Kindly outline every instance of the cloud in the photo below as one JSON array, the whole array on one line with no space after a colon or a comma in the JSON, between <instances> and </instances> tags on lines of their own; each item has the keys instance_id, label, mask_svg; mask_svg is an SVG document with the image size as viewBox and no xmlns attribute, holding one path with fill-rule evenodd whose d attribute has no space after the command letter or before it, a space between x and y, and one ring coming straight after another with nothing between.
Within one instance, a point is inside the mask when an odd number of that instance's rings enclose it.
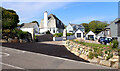
<instances>
[{"instance_id":1,"label":"cloud","mask_svg":"<svg viewBox=\"0 0 120 71\"><path fill-rule=\"evenodd\" d=\"M30 22L39 18L38 22L40 22L41 18L40 20L40 17L43 16L43 12L46 11L50 12L63 7L68 4L70 3L64 2L60 2L62 3L56 2L3 2L2 6L8 9L12 9L16 11L20 18L20 20L21 22L19 23L28 22L29 19L29 23Z\"/></svg>"},{"instance_id":2,"label":"cloud","mask_svg":"<svg viewBox=\"0 0 120 71\"><path fill-rule=\"evenodd\" d=\"M114 16L108 16L110 17L106 16L86 16L88 17L84 17L77 19L75 19L69 22L74 23L79 23L77 24L84 23L89 23L89 22L94 20L105 21L107 17L108 22L109 20L108 19Z\"/></svg>"}]
</instances>

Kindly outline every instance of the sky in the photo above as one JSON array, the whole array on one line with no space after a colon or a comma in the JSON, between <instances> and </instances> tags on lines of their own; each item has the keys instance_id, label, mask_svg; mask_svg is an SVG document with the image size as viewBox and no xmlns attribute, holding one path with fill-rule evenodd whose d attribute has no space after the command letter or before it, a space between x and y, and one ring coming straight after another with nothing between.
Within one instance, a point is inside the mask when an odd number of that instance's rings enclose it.
<instances>
[{"instance_id":1,"label":"sky","mask_svg":"<svg viewBox=\"0 0 120 71\"><path fill-rule=\"evenodd\" d=\"M118 2L2 2L2 7L3 7L7 9L11 9L16 11L19 16L20 21L19 24L26 23L28 23L32 21L38 21L40 24L41 19L43 19L43 15L44 11L48 11L48 15L52 13L53 14L57 16L65 25L68 25L69 23L78 24L84 23L88 23L93 20L106 21L110 22L114 20L118 17Z\"/></svg>"}]
</instances>

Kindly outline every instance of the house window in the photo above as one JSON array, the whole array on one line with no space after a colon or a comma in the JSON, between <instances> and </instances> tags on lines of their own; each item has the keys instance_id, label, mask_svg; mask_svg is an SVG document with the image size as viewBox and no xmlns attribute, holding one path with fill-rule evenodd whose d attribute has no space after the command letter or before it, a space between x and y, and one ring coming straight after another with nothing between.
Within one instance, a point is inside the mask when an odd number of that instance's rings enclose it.
<instances>
[{"instance_id":1,"label":"house window","mask_svg":"<svg viewBox=\"0 0 120 71\"><path fill-rule=\"evenodd\" d=\"M109 30L107 31L108 35L110 34Z\"/></svg>"},{"instance_id":2,"label":"house window","mask_svg":"<svg viewBox=\"0 0 120 71\"><path fill-rule=\"evenodd\" d=\"M77 37L81 37L81 33L77 33Z\"/></svg>"},{"instance_id":3,"label":"house window","mask_svg":"<svg viewBox=\"0 0 120 71\"><path fill-rule=\"evenodd\" d=\"M57 20L57 24L59 24L59 20Z\"/></svg>"},{"instance_id":4,"label":"house window","mask_svg":"<svg viewBox=\"0 0 120 71\"><path fill-rule=\"evenodd\" d=\"M72 33L74 31L68 31Z\"/></svg>"},{"instance_id":5,"label":"house window","mask_svg":"<svg viewBox=\"0 0 120 71\"><path fill-rule=\"evenodd\" d=\"M53 30L53 33L55 33L55 30Z\"/></svg>"}]
</instances>

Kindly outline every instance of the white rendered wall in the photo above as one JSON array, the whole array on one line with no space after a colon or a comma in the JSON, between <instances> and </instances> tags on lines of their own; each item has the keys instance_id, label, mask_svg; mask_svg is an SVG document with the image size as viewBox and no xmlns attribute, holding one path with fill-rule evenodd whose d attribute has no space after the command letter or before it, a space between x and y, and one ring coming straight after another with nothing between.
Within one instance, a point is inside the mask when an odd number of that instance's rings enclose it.
<instances>
[{"instance_id":1,"label":"white rendered wall","mask_svg":"<svg viewBox=\"0 0 120 71\"><path fill-rule=\"evenodd\" d=\"M21 30L27 32L31 33L32 37L33 40L34 38L34 33L35 35L34 30L33 28L21 28Z\"/></svg>"},{"instance_id":2,"label":"white rendered wall","mask_svg":"<svg viewBox=\"0 0 120 71\"><path fill-rule=\"evenodd\" d=\"M94 37L94 41L96 37L96 35L91 31L86 34L86 38L88 38L88 35L93 35Z\"/></svg>"},{"instance_id":3,"label":"white rendered wall","mask_svg":"<svg viewBox=\"0 0 120 71\"><path fill-rule=\"evenodd\" d=\"M77 30L75 33L75 37L77 38L77 33L81 33L81 38L83 38L83 32L81 30Z\"/></svg>"},{"instance_id":4,"label":"white rendered wall","mask_svg":"<svg viewBox=\"0 0 120 71\"><path fill-rule=\"evenodd\" d=\"M40 31L38 26L37 23L34 27L35 30L38 34L39 32Z\"/></svg>"},{"instance_id":5,"label":"white rendered wall","mask_svg":"<svg viewBox=\"0 0 120 71\"><path fill-rule=\"evenodd\" d=\"M48 31L48 29L46 28L42 29L40 29L40 33L43 33Z\"/></svg>"},{"instance_id":6,"label":"white rendered wall","mask_svg":"<svg viewBox=\"0 0 120 71\"><path fill-rule=\"evenodd\" d=\"M73 31L74 33L73 29L70 24L65 28L67 29L67 33L72 33L70 32L68 31Z\"/></svg>"},{"instance_id":7,"label":"white rendered wall","mask_svg":"<svg viewBox=\"0 0 120 71\"><path fill-rule=\"evenodd\" d=\"M46 14L48 14L46 10L44 13L44 28L47 28L48 20L48 15Z\"/></svg>"}]
</instances>

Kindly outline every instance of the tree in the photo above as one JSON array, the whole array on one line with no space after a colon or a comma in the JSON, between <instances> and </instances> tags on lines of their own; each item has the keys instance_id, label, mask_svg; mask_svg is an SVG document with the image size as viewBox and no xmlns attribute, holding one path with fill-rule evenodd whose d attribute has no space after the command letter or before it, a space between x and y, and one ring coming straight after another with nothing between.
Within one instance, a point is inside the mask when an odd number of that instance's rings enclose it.
<instances>
[{"instance_id":1,"label":"tree","mask_svg":"<svg viewBox=\"0 0 120 71\"><path fill-rule=\"evenodd\" d=\"M93 31L95 33L97 28L97 24L96 21L92 21L87 25L89 26L89 30Z\"/></svg>"},{"instance_id":2,"label":"tree","mask_svg":"<svg viewBox=\"0 0 120 71\"><path fill-rule=\"evenodd\" d=\"M107 22L96 21L97 25L96 33L98 34L99 33L104 30L105 27L107 27Z\"/></svg>"},{"instance_id":3,"label":"tree","mask_svg":"<svg viewBox=\"0 0 120 71\"><path fill-rule=\"evenodd\" d=\"M88 24L87 23L83 23L80 25L84 26L86 34L87 33L90 31L89 28Z\"/></svg>"},{"instance_id":4,"label":"tree","mask_svg":"<svg viewBox=\"0 0 120 71\"><path fill-rule=\"evenodd\" d=\"M89 26L89 30L90 30L97 34L104 30L104 28L108 26L107 22L96 21L92 21L87 25Z\"/></svg>"},{"instance_id":5,"label":"tree","mask_svg":"<svg viewBox=\"0 0 120 71\"><path fill-rule=\"evenodd\" d=\"M14 10L10 10L2 8L2 29L15 29L13 28L17 27L17 25L19 22L19 17L15 11Z\"/></svg>"}]
</instances>

